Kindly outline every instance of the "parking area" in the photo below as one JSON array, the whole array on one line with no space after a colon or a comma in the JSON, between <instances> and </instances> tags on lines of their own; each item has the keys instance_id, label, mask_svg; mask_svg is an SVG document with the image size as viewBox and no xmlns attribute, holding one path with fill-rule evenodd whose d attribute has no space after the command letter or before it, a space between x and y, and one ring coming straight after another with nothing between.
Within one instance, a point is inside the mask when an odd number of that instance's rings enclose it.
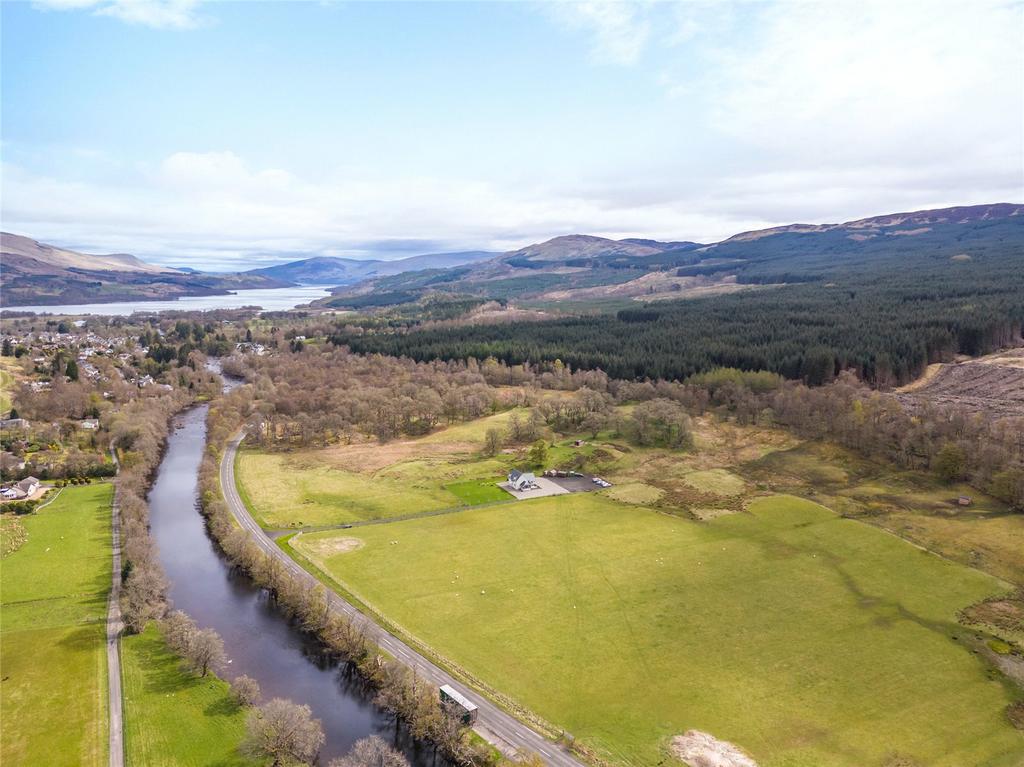
<instances>
[{"instance_id":1,"label":"parking area","mask_svg":"<svg viewBox=\"0 0 1024 767\"><path fill-rule=\"evenodd\" d=\"M533 481L535 487L519 490L513 489L509 482L500 482L499 486L518 500L523 500L565 494L567 494L573 491L562 486L556 481L552 479L544 477L536 477Z\"/></svg>"},{"instance_id":2,"label":"parking area","mask_svg":"<svg viewBox=\"0 0 1024 767\"><path fill-rule=\"evenodd\" d=\"M521 500L572 493L595 491L612 485L608 483L601 484L594 479L600 479L589 475L578 474L571 476L536 476L532 481L535 487L519 490L513 489L509 482L498 483L500 487L517 499Z\"/></svg>"}]
</instances>

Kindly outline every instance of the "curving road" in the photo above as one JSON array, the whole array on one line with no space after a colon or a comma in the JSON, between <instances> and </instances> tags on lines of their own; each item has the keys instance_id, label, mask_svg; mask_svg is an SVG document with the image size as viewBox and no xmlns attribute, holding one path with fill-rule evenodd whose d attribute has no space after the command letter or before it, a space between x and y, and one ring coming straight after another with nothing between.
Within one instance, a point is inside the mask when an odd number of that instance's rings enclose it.
<instances>
[{"instance_id":1,"label":"curving road","mask_svg":"<svg viewBox=\"0 0 1024 767\"><path fill-rule=\"evenodd\" d=\"M533 752L541 756L544 762L555 767L582 767L583 763L566 750L554 744L475 691L468 688L452 676L374 622L333 591L328 589L328 598L332 608L364 627L369 637L418 674L435 685L451 684L478 706L478 717L475 728L478 734L507 755L512 756L516 752ZM234 473L235 455L244 435L233 438L224 452L220 466L220 480L227 505L235 520L250 533L257 544L266 552L275 557L294 575L308 582L311 588L321 583L293 560L269 538L255 521L238 494Z\"/></svg>"}]
</instances>

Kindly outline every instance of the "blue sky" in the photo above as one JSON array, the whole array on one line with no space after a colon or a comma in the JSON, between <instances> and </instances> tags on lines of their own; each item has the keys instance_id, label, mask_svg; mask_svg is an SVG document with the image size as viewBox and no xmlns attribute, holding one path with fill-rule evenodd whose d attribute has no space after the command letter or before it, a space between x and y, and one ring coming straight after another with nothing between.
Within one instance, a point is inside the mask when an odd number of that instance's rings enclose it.
<instances>
[{"instance_id":1,"label":"blue sky","mask_svg":"<svg viewBox=\"0 0 1024 767\"><path fill-rule=\"evenodd\" d=\"M316 254L392 257L435 250L504 249L570 232L712 241L748 228L798 221L831 221L932 206L1022 199L1024 8L1020 3L731 2L425 3L226 3L185 0L49 0L2 3L3 229L87 251L129 251L156 262L222 269Z\"/></svg>"}]
</instances>

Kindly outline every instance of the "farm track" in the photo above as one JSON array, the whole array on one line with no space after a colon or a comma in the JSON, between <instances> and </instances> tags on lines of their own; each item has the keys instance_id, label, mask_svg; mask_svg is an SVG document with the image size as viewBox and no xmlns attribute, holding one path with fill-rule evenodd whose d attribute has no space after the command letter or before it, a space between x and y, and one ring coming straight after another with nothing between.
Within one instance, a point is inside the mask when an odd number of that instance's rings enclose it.
<instances>
[{"instance_id":1,"label":"farm track","mask_svg":"<svg viewBox=\"0 0 1024 767\"><path fill-rule=\"evenodd\" d=\"M954 405L967 412L987 415L995 418L1024 417L1024 367L1014 363L1019 357L1015 356L989 361L982 360L942 366L920 387L895 393L900 402L912 409L920 408L929 404ZM1009 363L1003 364L1002 359L1009 359Z\"/></svg>"},{"instance_id":2,"label":"farm track","mask_svg":"<svg viewBox=\"0 0 1024 767\"><path fill-rule=\"evenodd\" d=\"M474 730L482 737L507 756L532 752L538 754L544 763L556 767L582 767L583 763L566 750L550 741L476 691L467 686L404 642L380 626L335 592L327 590L329 604L334 611L365 629L369 638L424 679L437 686L453 684L478 707L478 717ZM228 443L221 459L220 476L223 496L234 519L246 530L265 553L278 559L288 572L314 589L320 582L277 546L251 515L238 493L234 469L236 453L244 435L238 435Z\"/></svg>"}]
</instances>

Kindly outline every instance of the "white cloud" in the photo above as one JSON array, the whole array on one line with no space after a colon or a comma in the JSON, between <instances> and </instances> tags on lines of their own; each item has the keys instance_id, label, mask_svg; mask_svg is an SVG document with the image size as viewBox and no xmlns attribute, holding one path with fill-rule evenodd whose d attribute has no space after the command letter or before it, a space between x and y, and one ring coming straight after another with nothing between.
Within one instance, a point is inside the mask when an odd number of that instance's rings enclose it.
<instances>
[{"instance_id":1,"label":"white cloud","mask_svg":"<svg viewBox=\"0 0 1024 767\"><path fill-rule=\"evenodd\" d=\"M881 157L904 158L908 165L945 155L950 161L981 160L999 151L1005 164L1019 151L1024 103L1021 38L1024 21L1021 5L998 2L885 2L881 0L819 3L780 3L765 8L756 35L718 49L711 60L716 64L706 86L718 94L713 115L718 129L762 149L810 162L864 163Z\"/></svg>"},{"instance_id":2,"label":"white cloud","mask_svg":"<svg viewBox=\"0 0 1024 767\"><path fill-rule=\"evenodd\" d=\"M189 29L198 26L200 21L197 11L202 0L33 0L33 6L47 10L90 10L96 15L113 17L125 22L155 28L180 29Z\"/></svg>"},{"instance_id":3,"label":"white cloud","mask_svg":"<svg viewBox=\"0 0 1024 767\"><path fill-rule=\"evenodd\" d=\"M561 234L580 232L616 237L637 236L714 241L744 230L800 220L811 222L846 220L869 214L927 207L1015 199L1012 171L994 180L983 173L971 180L957 170L922 168L912 171L880 167L745 172L676 182L554 185L506 186L474 180L413 177L374 180L343 178L304 179L278 168L254 169L232 152L179 152L166 157L156 168L110 186L41 177L9 164L4 165L4 227L39 239L94 252L129 252L164 263L209 268L245 268L264 258L312 255L394 256L408 251L410 241L424 243L419 252L475 248L505 250Z\"/></svg>"},{"instance_id":4,"label":"white cloud","mask_svg":"<svg viewBox=\"0 0 1024 767\"><path fill-rule=\"evenodd\" d=\"M545 6L555 19L568 27L585 31L593 37L592 57L599 63L632 64L638 60L649 38L650 24L646 17L646 3L627 0L580 0L575 2L555 2Z\"/></svg>"}]
</instances>

